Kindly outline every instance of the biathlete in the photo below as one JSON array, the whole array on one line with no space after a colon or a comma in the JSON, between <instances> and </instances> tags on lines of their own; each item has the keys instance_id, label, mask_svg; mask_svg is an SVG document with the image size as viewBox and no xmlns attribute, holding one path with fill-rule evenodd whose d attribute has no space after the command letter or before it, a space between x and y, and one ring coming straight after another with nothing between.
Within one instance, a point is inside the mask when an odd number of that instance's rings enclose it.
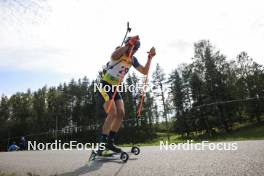
<instances>
[{"instance_id":1,"label":"biathlete","mask_svg":"<svg viewBox=\"0 0 264 176\"><path fill-rule=\"evenodd\" d=\"M116 135L120 128L123 119L125 115L125 110L124 103L120 94L121 93L117 91L115 96L113 102L111 103L115 90L116 86L127 72L128 72L131 66L132 66L141 73L145 75L148 73L152 57L156 55L155 49L153 46L149 51L147 63L143 66L139 63L137 59L134 55L140 47L140 40L138 36L134 36L132 37L128 37L125 42L125 46L121 47L117 47L116 50L112 53L111 58L109 63L108 61L107 67L101 81L102 87L99 91L99 96L103 101L103 107L107 115L106 119L105 119L99 139L99 143L104 143L106 149L118 153L122 152L122 150L114 144L114 140ZM99 149L96 151L98 155L101 155L103 150ZM109 87L113 90L108 91ZM107 86L107 90L103 88ZM110 104L110 109L108 108Z\"/></svg>"}]
</instances>

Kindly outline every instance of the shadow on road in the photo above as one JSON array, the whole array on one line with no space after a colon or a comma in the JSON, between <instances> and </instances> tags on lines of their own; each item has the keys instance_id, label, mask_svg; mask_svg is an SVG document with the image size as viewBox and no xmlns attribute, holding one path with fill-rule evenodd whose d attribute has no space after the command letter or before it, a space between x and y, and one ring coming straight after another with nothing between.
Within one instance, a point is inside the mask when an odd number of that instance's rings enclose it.
<instances>
[{"instance_id":1,"label":"shadow on road","mask_svg":"<svg viewBox=\"0 0 264 176\"><path fill-rule=\"evenodd\" d=\"M59 175L60 176L77 176L83 174L84 174L97 170L101 168L103 164L103 162L99 162L93 161L92 163L86 164L79 168L71 172L64 173Z\"/></svg>"},{"instance_id":2,"label":"shadow on road","mask_svg":"<svg viewBox=\"0 0 264 176\"><path fill-rule=\"evenodd\" d=\"M107 163L108 162L113 162L121 165L120 167L114 175L117 176L125 164L119 159L112 159L106 158L104 159L98 159L90 162L75 170L74 171L60 174L57 176L77 176L98 170L103 166L103 164ZM136 158L132 158L134 159L128 159L131 160L136 160Z\"/></svg>"}]
</instances>

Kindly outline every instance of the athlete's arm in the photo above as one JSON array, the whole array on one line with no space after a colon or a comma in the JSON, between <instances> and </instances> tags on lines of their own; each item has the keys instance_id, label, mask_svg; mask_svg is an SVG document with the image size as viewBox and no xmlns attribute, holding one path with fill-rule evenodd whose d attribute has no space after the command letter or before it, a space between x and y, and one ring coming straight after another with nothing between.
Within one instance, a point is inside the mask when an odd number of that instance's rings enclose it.
<instances>
[{"instance_id":1,"label":"athlete's arm","mask_svg":"<svg viewBox=\"0 0 264 176\"><path fill-rule=\"evenodd\" d=\"M152 57L154 57L156 54L155 48L153 46L148 53L149 53L148 56L148 60L144 67L140 65L137 67L136 68L139 72L145 75L147 75L149 70Z\"/></svg>"},{"instance_id":2,"label":"athlete's arm","mask_svg":"<svg viewBox=\"0 0 264 176\"><path fill-rule=\"evenodd\" d=\"M141 65L135 68L139 71L139 72L145 75L147 74L150 67L151 59L152 58L148 58L148 60L146 64L144 65L146 66L141 66Z\"/></svg>"},{"instance_id":3,"label":"athlete's arm","mask_svg":"<svg viewBox=\"0 0 264 176\"><path fill-rule=\"evenodd\" d=\"M122 47L121 47L117 49L112 53L111 57L113 60L117 60L126 53L127 53L127 52L129 48L129 46L127 45Z\"/></svg>"}]
</instances>

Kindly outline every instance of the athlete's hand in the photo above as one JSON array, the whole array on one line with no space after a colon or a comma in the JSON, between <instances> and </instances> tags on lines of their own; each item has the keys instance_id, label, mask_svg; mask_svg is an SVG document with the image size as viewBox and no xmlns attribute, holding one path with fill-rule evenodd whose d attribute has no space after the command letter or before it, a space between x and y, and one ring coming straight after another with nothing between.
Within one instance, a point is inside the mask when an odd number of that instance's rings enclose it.
<instances>
[{"instance_id":1,"label":"athlete's hand","mask_svg":"<svg viewBox=\"0 0 264 176\"><path fill-rule=\"evenodd\" d=\"M155 56L156 54L156 50L153 46L148 53L148 58L151 58Z\"/></svg>"},{"instance_id":2,"label":"athlete's hand","mask_svg":"<svg viewBox=\"0 0 264 176\"><path fill-rule=\"evenodd\" d=\"M132 37L131 38L128 42L129 45L132 46L133 46L140 40L138 35Z\"/></svg>"}]
</instances>

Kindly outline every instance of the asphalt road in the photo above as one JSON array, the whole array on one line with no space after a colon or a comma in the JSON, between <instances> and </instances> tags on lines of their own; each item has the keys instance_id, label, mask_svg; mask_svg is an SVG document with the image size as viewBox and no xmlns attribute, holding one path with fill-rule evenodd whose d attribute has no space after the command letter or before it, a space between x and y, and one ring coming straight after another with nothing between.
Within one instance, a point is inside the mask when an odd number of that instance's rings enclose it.
<instances>
[{"instance_id":1,"label":"asphalt road","mask_svg":"<svg viewBox=\"0 0 264 176\"><path fill-rule=\"evenodd\" d=\"M119 160L98 160L88 163L88 158L91 151L80 151L76 150L72 151L36 151L14 152L6 152L0 153L0 173L15 173L15 175L52 175L73 176L77 175L102 176L136 176L134 175L146 176L159 175L157 176L186 175L236 175L260 175L264 175L264 140L260 140L256 141L236 141L238 149L233 151L223 151L216 150L212 151L207 148L206 150L202 151L193 150L189 151L183 150L160 150L160 146L141 147L141 154L137 156L131 155L127 163L123 163ZM129 150L129 148L125 148L125 150Z\"/></svg>"}]
</instances>

